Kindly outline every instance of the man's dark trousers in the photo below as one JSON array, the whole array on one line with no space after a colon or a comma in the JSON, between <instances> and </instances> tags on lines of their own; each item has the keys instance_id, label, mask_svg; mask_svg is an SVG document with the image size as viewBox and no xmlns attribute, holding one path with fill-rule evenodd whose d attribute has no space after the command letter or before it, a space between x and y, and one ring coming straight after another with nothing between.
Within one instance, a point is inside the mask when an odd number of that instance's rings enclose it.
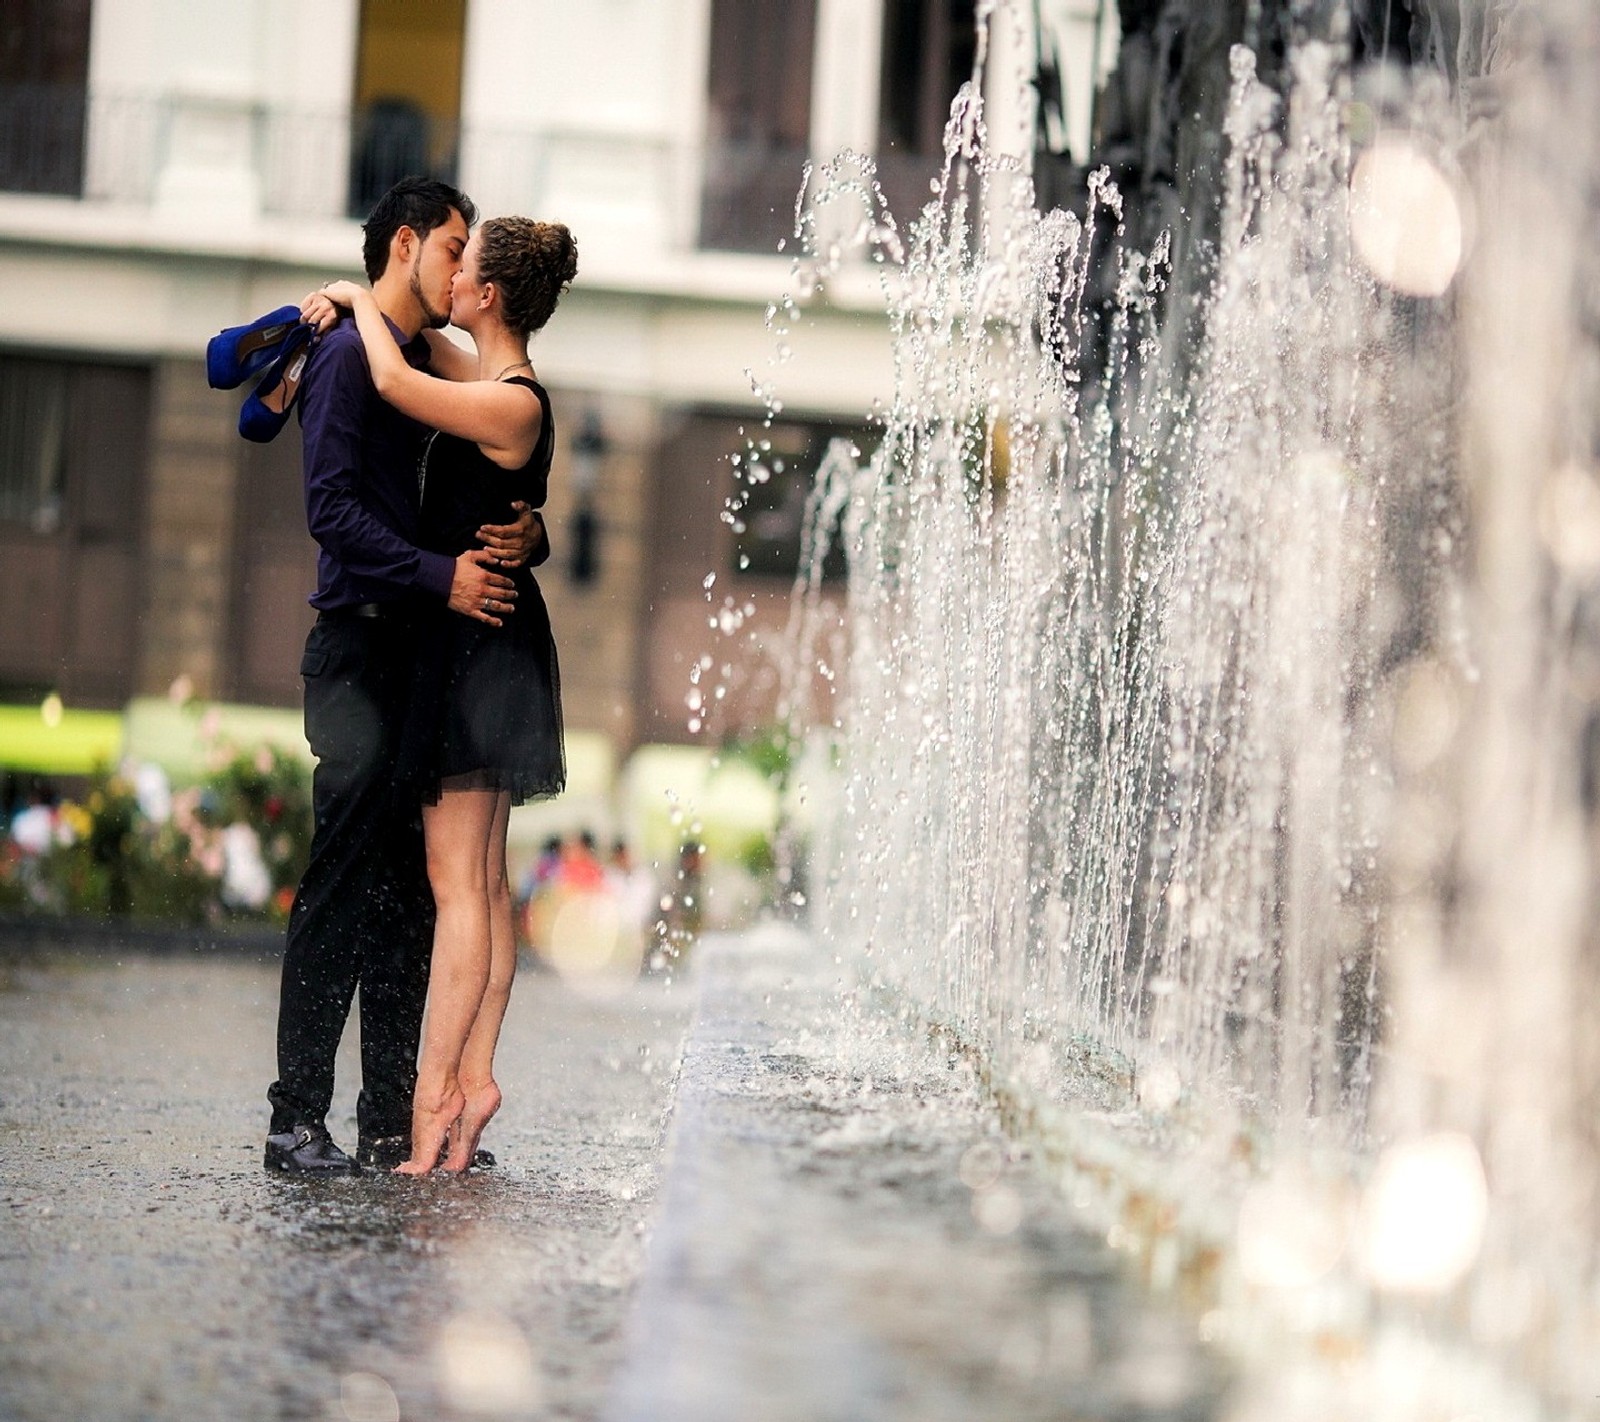
<instances>
[{"instance_id":1,"label":"man's dark trousers","mask_svg":"<svg viewBox=\"0 0 1600 1422\"><path fill-rule=\"evenodd\" d=\"M314 830L309 862L290 914L283 967L278 1028L278 1079L269 1090L273 1133L324 1122L332 1100L336 1051L355 991L360 986L362 1085L356 1112L362 1137L408 1135L435 912L426 872L417 786L398 770L417 651L418 622L413 617L386 608L374 617L350 610L321 614L308 636L303 661L306 736L317 762L313 778Z\"/></svg>"}]
</instances>

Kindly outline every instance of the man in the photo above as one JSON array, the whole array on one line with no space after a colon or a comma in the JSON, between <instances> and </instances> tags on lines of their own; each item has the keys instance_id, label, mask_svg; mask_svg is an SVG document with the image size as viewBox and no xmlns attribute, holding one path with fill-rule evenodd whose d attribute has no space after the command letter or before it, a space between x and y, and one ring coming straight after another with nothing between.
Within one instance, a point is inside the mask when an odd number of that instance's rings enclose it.
<instances>
[{"instance_id":1,"label":"man","mask_svg":"<svg viewBox=\"0 0 1600 1422\"><path fill-rule=\"evenodd\" d=\"M490 546L452 558L418 548L418 475L428 430L378 399L354 323L342 321L315 346L298 384L308 528L320 547L314 623L302 659L307 739L315 756L313 845L288 923L278 1022L278 1079L268 1091L273 1111L264 1154L267 1169L325 1176L394 1164L409 1157L411 1109L434 914L422 844L419 795L397 774L420 616L431 598L463 615L494 623L513 612L515 589L498 566L548 551L539 515L524 510L518 524L483 531ZM413 365L427 364L425 329L447 324L452 285L477 211L465 196L441 181L407 178L380 199L364 227L363 260L374 295ZM362 1086L357 1107L359 1142L355 1161L334 1143L324 1122L332 1099L336 1050L358 985L361 997Z\"/></svg>"}]
</instances>

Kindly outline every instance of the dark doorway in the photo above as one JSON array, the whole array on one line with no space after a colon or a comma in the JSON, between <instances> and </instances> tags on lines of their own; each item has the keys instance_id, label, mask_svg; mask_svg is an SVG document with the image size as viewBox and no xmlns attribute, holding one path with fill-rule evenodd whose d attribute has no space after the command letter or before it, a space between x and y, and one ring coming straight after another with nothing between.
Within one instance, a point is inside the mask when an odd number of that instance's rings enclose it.
<instances>
[{"instance_id":1,"label":"dark doorway","mask_svg":"<svg viewBox=\"0 0 1600 1422\"><path fill-rule=\"evenodd\" d=\"M76 704L116 706L133 693L139 640L138 617L148 464L151 372L144 368L0 353L0 609L0 694L30 696L53 689Z\"/></svg>"},{"instance_id":2,"label":"dark doorway","mask_svg":"<svg viewBox=\"0 0 1600 1422\"><path fill-rule=\"evenodd\" d=\"M938 174L942 160L943 136L953 98L962 84L972 77L976 53L975 0L885 0L878 156L879 179L892 212L903 225L916 215L930 198L930 182Z\"/></svg>"},{"instance_id":3,"label":"dark doorway","mask_svg":"<svg viewBox=\"0 0 1600 1422\"><path fill-rule=\"evenodd\" d=\"M400 178L416 174L455 182L457 170L466 0L361 0L351 151L349 213L364 218L380 196Z\"/></svg>"},{"instance_id":4,"label":"dark doorway","mask_svg":"<svg viewBox=\"0 0 1600 1422\"><path fill-rule=\"evenodd\" d=\"M794 206L809 148L810 109L815 21L815 0L713 0L708 83L708 129L700 233L701 247L728 250L773 252L792 229Z\"/></svg>"}]
</instances>

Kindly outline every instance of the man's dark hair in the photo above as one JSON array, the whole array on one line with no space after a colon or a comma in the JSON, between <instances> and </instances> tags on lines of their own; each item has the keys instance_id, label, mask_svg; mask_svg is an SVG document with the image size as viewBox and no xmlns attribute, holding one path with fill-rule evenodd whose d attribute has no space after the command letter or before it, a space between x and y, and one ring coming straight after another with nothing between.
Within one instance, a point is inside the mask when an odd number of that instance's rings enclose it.
<instances>
[{"instance_id":1,"label":"man's dark hair","mask_svg":"<svg viewBox=\"0 0 1600 1422\"><path fill-rule=\"evenodd\" d=\"M369 282L377 282L387 267L391 240L401 227L409 227L423 239L436 228L448 223L452 210L459 212L469 228L477 222L478 212L472 201L456 188L439 180L409 175L395 184L376 203L363 226L363 263Z\"/></svg>"}]
</instances>

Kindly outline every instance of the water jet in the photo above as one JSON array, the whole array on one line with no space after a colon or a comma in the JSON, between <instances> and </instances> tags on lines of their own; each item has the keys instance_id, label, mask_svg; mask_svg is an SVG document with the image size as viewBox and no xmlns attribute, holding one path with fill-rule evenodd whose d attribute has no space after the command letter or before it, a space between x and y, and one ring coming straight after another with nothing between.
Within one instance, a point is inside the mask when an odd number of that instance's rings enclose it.
<instances>
[{"instance_id":1,"label":"water jet","mask_svg":"<svg viewBox=\"0 0 1600 1422\"><path fill-rule=\"evenodd\" d=\"M910 1013L970 1054L1016 1129L1044 1142L1053 1170L1161 1281L1194 1281L1210 1330L1262 1365L1239 1416L1384 1415L1591 1415L1600 1384L1600 977L1600 558L1600 288L1589 230L1600 172L1600 20L1582 0L1407 6L1408 31L1380 5L1252 5L1238 24L1179 4L1141 7L1191 25L1183 77L1232 37L1212 148L1174 119L1188 161L1158 194L1106 166L1089 171L1073 210L1040 206L1025 154L991 138L984 59L1025 6L979 5L978 70L951 108L942 176L921 214L887 213L867 161L846 154L812 173L796 227L796 289L807 298L852 260L883 270L897 372L870 458L837 446L820 468L792 627L788 706L794 735L827 743L812 784L812 922L868 984L859 1000ZM848 647L826 715L808 714L808 686L831 618L816 572L835 539L846 548Z\"/></svg>"}]
</instances>

